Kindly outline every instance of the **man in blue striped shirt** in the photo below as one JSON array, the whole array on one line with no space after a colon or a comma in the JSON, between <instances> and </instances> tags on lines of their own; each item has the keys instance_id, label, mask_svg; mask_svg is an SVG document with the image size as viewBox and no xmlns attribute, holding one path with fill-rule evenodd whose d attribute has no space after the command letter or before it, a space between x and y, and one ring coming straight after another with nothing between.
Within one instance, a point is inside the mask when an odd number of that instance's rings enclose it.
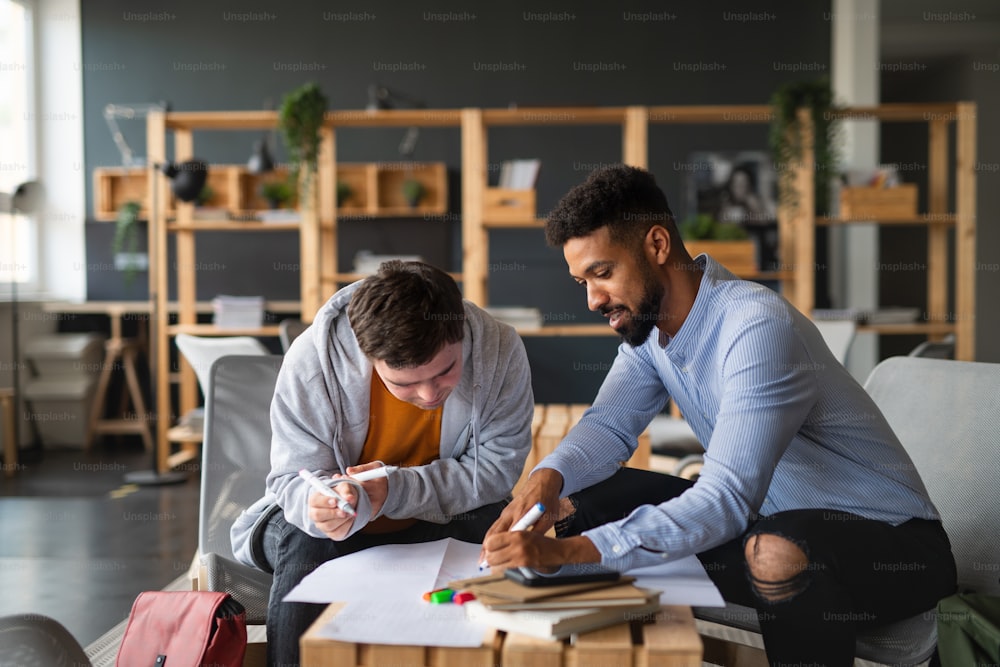
<instances>
[{"instance_id":1,"label":"man in blue striped shirt","mask_svg":"<svg viewBox=\"0 0 1000 667\"><path fill-rule=\"evenodd\" d=\"M522 492L505 510L484 541L484 555L492 567L543 566L595 561L620 571L697 553L726 600L757 608L770 663L852 665L857 628L896 621L929 609L956 588L955 567L947 537L917 471L873 401L831 353L814 325L776 292L736 277L708 256L690 257L682 243L666 199L649 173L633 167L617 166L599 170L565 196L547 220L546 235L549 244L562 247L571 276L586 290L589 309L601 312L624 341L593 405L552 454L536 466ZM637 437L671 397L705 447L705 462L697 482L620 467L634 452ZM572 512L557 524L557 540L543 535L558 517L548 514L530 532L510 533L507 529L535 503L561 506Z\"/></svg>"}]
</instances>

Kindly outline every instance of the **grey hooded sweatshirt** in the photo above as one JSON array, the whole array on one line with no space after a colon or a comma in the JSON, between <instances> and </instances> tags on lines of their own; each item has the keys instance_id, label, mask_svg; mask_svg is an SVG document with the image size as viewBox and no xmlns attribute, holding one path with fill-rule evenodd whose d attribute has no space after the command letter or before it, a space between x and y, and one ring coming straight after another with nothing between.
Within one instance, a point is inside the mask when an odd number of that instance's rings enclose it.
<instances>
[{"instance_id":1,"label":"grey hooded sweatshirt","mask_svg":"<svg viewBox=\"0 0 1000 667\"><path fill-rule=\"evenodd\" d=\"M469 301L464 302L463 372L459 383L446 400L443 409L439 459L425 465L401 468L388 478L388 495L379 515L397 519L412 518L442 524L459 514L508 497L521 472L531 445L533 399L528 362L521 339L511 326L498 322ZM304 467L324 478L364 462L359 459L368 431L372 363L360 350L346 310L358 282L335 293L317 314L313 324L290 345L280 370L270 412L272 429L271 464L264 497L240 515L231 529L234 555L243 563L254 566L250 541L255 527L275 503L282 508L286 520L316 538L327 537L309 520L307 501L312 489L297 474ZM374 518L369 500L361 491L352 535Z\"/></svg>"}]
</instances>

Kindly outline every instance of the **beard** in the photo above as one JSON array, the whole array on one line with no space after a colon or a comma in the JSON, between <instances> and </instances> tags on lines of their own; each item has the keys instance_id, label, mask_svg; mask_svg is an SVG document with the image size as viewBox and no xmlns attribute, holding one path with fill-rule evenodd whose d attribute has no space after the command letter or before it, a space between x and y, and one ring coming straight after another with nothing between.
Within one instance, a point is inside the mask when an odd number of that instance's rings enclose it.
<instances>
[{"instance_id":1,"label":"beard","mask_svg":"<svg viewBox=\"0 0 1000 667\"><path fill-rule=\"evenodd\" d=\"M608 314L617 311L623 311L623 320L615 330L627 344L633 347L639 347L647 340L652 330L660 318L661 305L664 294L664 289L647 265L641 264L644 268L643 275L643 287L642 296L635 311L623 305L602 308L602 314Z\"/></svg>"}]
</instances>

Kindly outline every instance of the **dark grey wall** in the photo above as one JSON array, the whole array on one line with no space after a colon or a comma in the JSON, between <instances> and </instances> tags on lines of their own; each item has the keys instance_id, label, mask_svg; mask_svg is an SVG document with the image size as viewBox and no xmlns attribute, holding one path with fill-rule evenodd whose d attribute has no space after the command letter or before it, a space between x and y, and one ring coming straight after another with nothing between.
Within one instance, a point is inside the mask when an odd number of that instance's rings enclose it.
<instances>
[{"instance_id":1,"label":"dark grey wall","mask_svg":"<svg viewBox=\"0 0 1000 667\"><path fill-rule=\"evenodd\" d=\"M307 80L318 81L336 109L363 109L368 85L376 81L437 108L555 105L761 104L779 83L828 73L830 45L829 4L779 0L749 12L736 2L662 3L592 3L594 8L555 10L529 2L486 3L476 10L398 1L331 6L327 3L208 3L183 0L176 2L82 2L86 167L118 164L119 157L100 113L105 104L168 101L174 110L260 109ZM495 305L535 305L552 321L602 322L587 310L581 292L568 277L560 254L546 247L538 231L501 231L492 235L490 299ZM538 209L543 213L597 165L621 161L621 138L618 129L596 128L495 129L490 132L490 165L514 157L539 157L543 164L538 186ZM297 298L297 277L285 267L297 263L295 234L200 236L197 259L209 269L199 275L199 297L208 299L219 293L253 293L275 298ZM347 223L341 238L341 262L347 263L360 247L379 252L419 252L432 261L457 269L461 255L457 176L461 162L458 130L423 131L414 159L446 161L452 173L454 216L432 221ZM527 340L538 401L590 401L616 348L611 337L600 339ZM678 214L687 211L682 192L691 151L766 149L765 126L653 126L650 135L650 165ZM109 271L111 224L87 224L88 298L145 298L145 275L125 289L118 272ZM339 133L338 158L343 161L395 160L402 130L358 130ZM244 162L256 135L244 133L195 134L197 155L212 162ZM136 152L146 152L141 125L125 129Z\"/></svg>"}]
</instances>

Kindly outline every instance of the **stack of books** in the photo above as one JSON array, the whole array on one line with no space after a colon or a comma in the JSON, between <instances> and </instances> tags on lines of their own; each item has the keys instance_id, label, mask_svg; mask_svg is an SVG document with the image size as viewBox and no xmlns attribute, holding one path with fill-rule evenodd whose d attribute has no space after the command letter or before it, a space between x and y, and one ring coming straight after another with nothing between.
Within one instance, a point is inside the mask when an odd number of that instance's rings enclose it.
<instances>
[{"instance_id":1,"label":"stack of books","mask_svg":"<svg viewBox=\"0 0 1000 667\"><path fill-rule=\"evenodd\" d=\"M622 577L616 581L539 587L527 587L496 575L451 583L452 588L471 591L477 598L464 604L468 618L503 631L517 633L545 640L564 639L572 635L632 621L651 620L660 607L660 591L645 589L634 586L632 577Z\"/></svg>"}]
</instances>

